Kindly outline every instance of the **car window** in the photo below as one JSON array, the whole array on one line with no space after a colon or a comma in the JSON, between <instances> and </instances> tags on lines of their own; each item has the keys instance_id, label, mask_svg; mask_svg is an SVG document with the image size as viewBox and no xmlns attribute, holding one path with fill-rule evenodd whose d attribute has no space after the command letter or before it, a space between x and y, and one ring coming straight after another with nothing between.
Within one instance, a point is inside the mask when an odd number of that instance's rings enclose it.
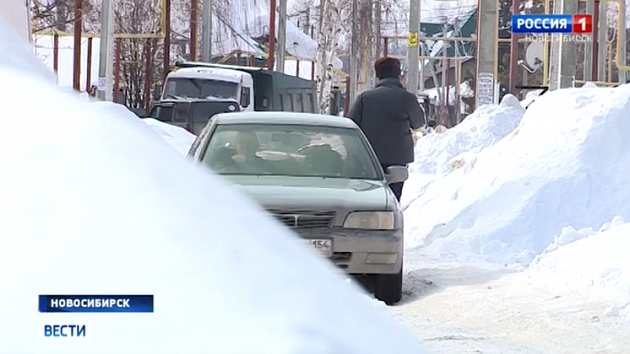
<instances>
[{"instance_id":1,"label":"car window","mask_svg":"<svg viewBox=\"0 0 630 354\"><path fill-rule=\"evenodd\" d=\"M227 175L274 175L381 180L382 176L371 155L367 144L358 131L354 129L297 125L228 125L218 125L210 138L202 161L217 173Z\"/></svg>"}]
</instances>

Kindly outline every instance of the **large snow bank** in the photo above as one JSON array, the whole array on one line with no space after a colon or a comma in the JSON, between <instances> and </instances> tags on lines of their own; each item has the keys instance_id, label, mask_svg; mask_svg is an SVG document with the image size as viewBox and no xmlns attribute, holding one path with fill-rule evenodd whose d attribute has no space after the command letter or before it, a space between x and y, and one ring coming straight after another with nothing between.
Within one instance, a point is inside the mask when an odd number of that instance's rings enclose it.
<instances>
[{"instance_id":1,"label":"large snow bank","mask_svg":"<svg viewBox=\"0 0 630 354\"><path fill-rule=\"evenodd\" d=\"M152 118L141 119L125 106L117 103L101 101L95 101L92 106L105 113L110 113L115 115L128 124L131 123L135 126L146 131L148 128L162 138L172 147L180 153L184 155L188 154L190 148L196 137L185 129L176 126L161 122Z\"/></svg>"},{"instance_id":2,"label":"large snow bank","mask_svg":"<svg viewBox=\"0 0 630 354\"><path fill-rule=\"evenodd\" d=\"M152 118L146 118L142 120L147 124L166 141L170 145L182 154L187 155L196 137L195 135L180 127L161 122Z\"/></svg>"},{"instance_id":3,"label":"large snow bank","mask_svg":"<svg viewBox=\"0 0 630 354\"><path fill-rule=\"evenodd\" d=\"M531 91L527 92L525 97L521 102L521 106L525 108L529 105L539 97L542 90L534 90L536 91Z\"/></svg>"},{"instance_id":4,"label":"large snow bank","mask_svg":"<svg viewBox=\"0 0 630 354\"><path fill-rule=\"evenodd\" d=\"M624 223L624 218L616 217L613 221L605 224L599 231L595 231L591 228L577 230L567 227L549 248L531 264L529 271L536 276L551 275L567 283L590 288L599 294L617 301L609 310L610 315L623 315L630 320L630 308L627 303L630 298L630 258L627 253L630 248L630 223Z\"/></svg>"},{"instance_id":5,"label":"large snow bank","mask_svg":"<svg viewBox=\"0 0 630 354\"><path fill-rule=\"evenodd\" d=\"M53 83L55 79L53 72L40 65L38 58L34 53L34 49L32 45L19 36L15 30L0 17L0 43L11 43L11 45L0 45L0 67L27 73L35 73L41 76L42 79ZM37 91L37 87L34 87L30 94L31 95Z\"/></svg>"},{"instance_id":6,"label":"large snow bank","mask_svg":"<svg viewBox=\"0 0 630 354\"><path fill-rule=\"evenodd\" d=\"M459 168L434 184L406 210L407 215L422 215L421 222L407 224L409 246L424 246L424 251L449 259L490 261L500 263L528 263L545 249L567 225L579 229L590 227L597 228L617 215L630 220L630 184L626 183L630 171L630 122L627 118L630 111L630 85L624 85L617 88L587 88L559 90L540 96L525 114L520 125L512 134L478 154L472 154L458 164Z\"/></svg>"},{"instance_id":7,"label":"large snow bank","mask_svg":"<svg viewBox=\"0 0 630 354\"><path fill-rule=\"evenodd\" d=\"M442 173L450 170L449 161L458 155L465 152L478 152L485 148L494 144L512 132L518 125L525 111L518 103L514 104L513 95L508 95L500 105L486 105L481 107L456 126L441 134L430 134L417 141L415 152L415 161L410 167L410 172L425 173Z\"/></svg>"},{"instance_id":8,"label":"large snow bank","mask_svg":"<svg viewBox=\"0 0 630 354\"><path fill-rule=\"evenodd\" d=\"M386 318L382 317L356 286L347 286L338 270L301 244L293 234L262 213L258 207L203 168L191 164L151 131L138 127L142 122L127 120L59 91L56 86L21 72L9 71L4 57L0 69L0 104L20 108L20 120L11 115L0 116L0 216L0 353L91 353L95 352L160 353L419 353L415 343ZM155 294L156 312L151 314L41 314L36 310L38 294ZM44 338L44 324L86 324L88 338ZM13 41L0 41L3 53L15 56ZM35 102L33 87L39 95Z\"/></svg>"}]
</instances>

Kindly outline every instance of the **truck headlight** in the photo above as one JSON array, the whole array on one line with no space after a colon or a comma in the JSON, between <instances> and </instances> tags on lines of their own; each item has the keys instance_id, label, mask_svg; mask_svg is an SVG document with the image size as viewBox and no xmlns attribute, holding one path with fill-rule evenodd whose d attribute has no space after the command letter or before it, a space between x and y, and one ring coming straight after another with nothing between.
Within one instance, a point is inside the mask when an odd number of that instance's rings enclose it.
<instances>
[{"instance_id":1,"label":"truck headlight","mask_svg":"<svg viewBox=\"0 0 630 354\"><path fill-rule=\"evenodd\" d=\"M346 218L343 225L344 228L353 229L378 230L391 230L395 229L395 216L393 212L351 212Z\"/></svg>"}]
</instances>

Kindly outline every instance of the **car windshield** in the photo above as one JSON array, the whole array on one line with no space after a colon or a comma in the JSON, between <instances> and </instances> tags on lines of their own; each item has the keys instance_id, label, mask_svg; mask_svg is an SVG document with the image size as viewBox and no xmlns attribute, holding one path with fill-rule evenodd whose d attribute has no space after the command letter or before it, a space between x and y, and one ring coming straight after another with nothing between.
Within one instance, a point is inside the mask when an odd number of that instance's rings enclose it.
<instances>
[{"instance_id":1,"label":"car windshield","mask_svg":"<svg viewBox=\"0 0 630 354\"><path fill-rule=\"evenodd\" d=\"M236 99L238 95L238 83L233 82L205 79L173 78L167 80L165 98L202 99L210 99L214 98L223 99Z\"/></svg>"},{"instance_id":2,"label":"car windshield","mask_svg":"<svg viewBox=\"0 0 630 354\"><path fill-rule=\"evenodd\" d=\"M211 137L202 161L217 173L223 175L274 175L377 180L382 179L382 175L370 153L367 143L361 136L358 130L345 128L296 125L268 125L258 124L236 125L229 124L217 126Z\"/></svg>"}]
</instances>

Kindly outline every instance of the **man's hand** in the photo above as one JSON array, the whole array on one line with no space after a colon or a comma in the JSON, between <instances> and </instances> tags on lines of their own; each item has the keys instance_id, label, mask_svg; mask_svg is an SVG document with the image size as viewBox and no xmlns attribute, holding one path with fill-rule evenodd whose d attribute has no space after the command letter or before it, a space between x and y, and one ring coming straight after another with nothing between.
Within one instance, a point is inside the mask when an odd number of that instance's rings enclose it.
<instances>
[{"instance_id":1,"label":"man's hand","mask_svg":"<svg viewBox=\"0 0 630 354\"><path fill-rule=\"evenodd\" d=\"M421 128L414 130L412 128L412 135L414 142L414 143L426 135L426 130L425 132L423 128Z\"/></svg>"}]
</instances>

